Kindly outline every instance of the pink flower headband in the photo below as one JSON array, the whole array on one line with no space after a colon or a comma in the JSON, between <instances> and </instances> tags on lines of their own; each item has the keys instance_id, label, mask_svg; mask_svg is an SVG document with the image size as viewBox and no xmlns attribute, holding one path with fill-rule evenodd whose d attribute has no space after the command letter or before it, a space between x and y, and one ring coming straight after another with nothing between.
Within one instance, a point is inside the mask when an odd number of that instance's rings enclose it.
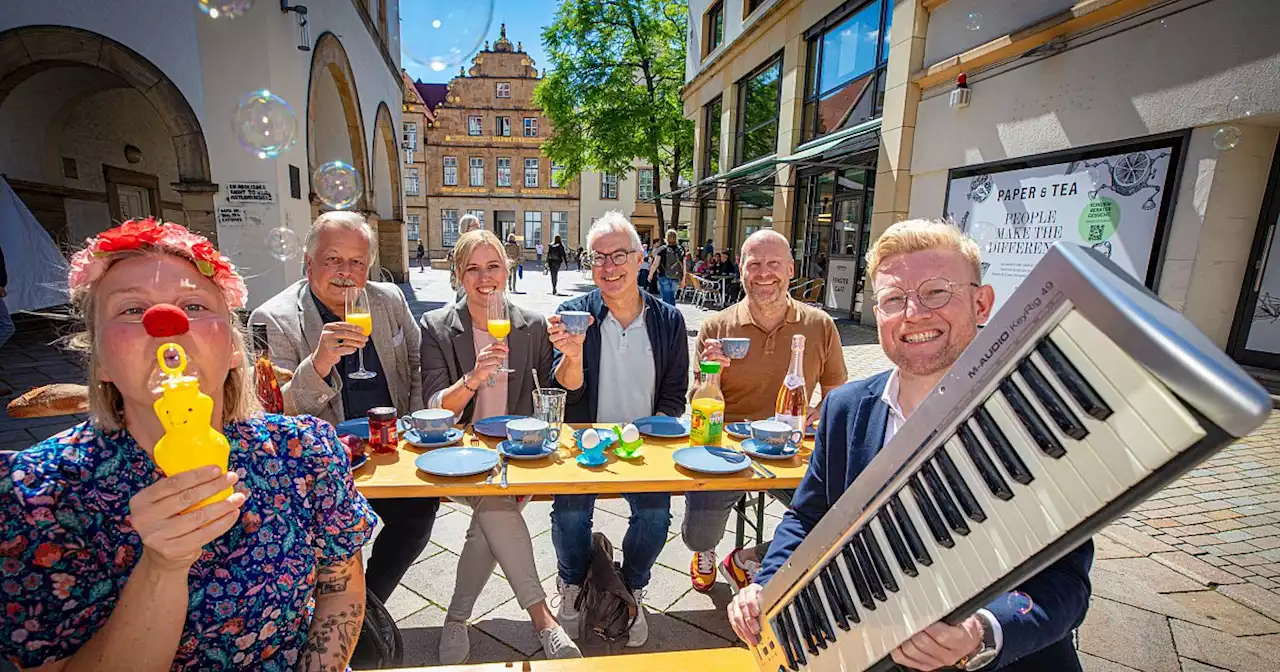
<instances>
[{"instance_id":1,"label":"pink flower headband","mask_svg":"<svg viewBox=\"0 0 1280 672\"><path fill-rule=\"evenodd\" d=\"M148 246L189 259L203 275L210 278L221 290L224 299L230 309L242 308L247 303L247 289L242 277L228 259L220 254L206 238L191 232L179 224L159 221L154 218L130 220L93 238L86 239L86 246L72 256L69 274L69 286L72 291L96 282L106 270L111 253L141 249Z\"/></svg>"}]
</instances>

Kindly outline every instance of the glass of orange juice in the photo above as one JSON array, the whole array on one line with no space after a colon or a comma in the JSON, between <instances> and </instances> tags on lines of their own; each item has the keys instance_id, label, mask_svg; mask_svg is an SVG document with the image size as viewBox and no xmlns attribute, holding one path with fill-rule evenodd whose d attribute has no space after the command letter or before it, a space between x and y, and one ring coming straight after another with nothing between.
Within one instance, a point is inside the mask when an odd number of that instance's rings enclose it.
<instances>
[{"instance_id":1,"label":"glass of orange juice","mask_svg":"<svg viewBox=\"0 0 1280 672\"><path fill-rule=\"evenodd\" d=\"M372 320L368 295L366 289L362 287L348 287L346 291L346 315L345 322L358 326L367 337L372 334ZM348 374L349 378L360 380L370 379L376 377L377 373L366 370L363 361L363 348L358 353L359 370Z\"/></svg>"},{"instance_id":2,"label":"glass of orange juice","mask_svg":"<svg viewBox=\"0 0 1280 672\"><path fill-rule=\"evenodd\" d=\"M499 342L503 342L512 329L505 295L499 291L495 291L488 297L487 314L487 331ZM505 357L501 367L495 373L513 373L509 365L509 357Z\"/></svg>"}]
</instances>

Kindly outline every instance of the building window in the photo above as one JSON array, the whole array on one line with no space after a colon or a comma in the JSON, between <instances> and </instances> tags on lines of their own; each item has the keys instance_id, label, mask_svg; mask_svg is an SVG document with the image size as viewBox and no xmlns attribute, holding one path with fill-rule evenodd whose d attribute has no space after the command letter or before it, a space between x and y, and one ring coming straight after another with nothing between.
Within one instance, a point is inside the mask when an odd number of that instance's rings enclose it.
<instances>
[{"instance_id":1,"label":"building window","mask_svg":"<svg viewBox=\"0 0 1280 672\"><path fill-rule=\"evenodd\" d=\"M457 186L458 182L458 166L457 157L451 156L443 156L443 186Z\"/></svg>"},{"instance_id":2,"label":"building window","mask_svg":"<svg viewBox=\"0 0 1280 672\"><path fill-rule=\"evenodd\" d=\"M468 116L468 134L471 136L478 136L482 135L483 117L481 116Z\"/></svg>"},{"instance_id":3,"label":"building window","mask_svg":"<svg viewBox=\"0 0 1280 672\"><path fill-rule=\"evenodd\" d=\"M459 233L459 222L458 211L455 209L442 209L442 240L445 247L453 247L456 243Z\"/></svg>"},{"instance_id":4,"label":"building window","mask_svg":"<svg viewBox=\"0 0 1280 672\"><path fill-rule=\"evenodd\" d=\"M618 198L618 175L607 173L601 173L601 179L600 198L615 200Z\"/></svg>"},{"instance_id":5,"label":"building window","mask_svg":"<svg viewBox=\"0 0 1280 672\"><path fill-rule=\"evenodd\" d=\"M406 168L404 179L404 188L407 196L415 196L419 195L419 170L415 167Z\"/></svg>"},{"instance_id":6,"label":"building window","mask_svg":"<svg viewBox=\"0 0 1280 672\"><path fill-rule=\"evenodd\" d=\"M469 210L465 213L475 217L479 222L479 228L482 229L484 228L485 216L485 210Z\"/></svg>"},{"instance_id":7,"label":"building window","mask_svg":"<svg viewBox=\"0 0 1280 672\"><path fill-rule=\"evenodd\" d=\"M473 187L484 187L484 159L481 157L469 157L469 184Z\"/></svg>"},{"instance_id":8,"label":"building window","mask_svg":"<svg viewBox=\"0 0 1280 672\"><path fill-rule=\"evenodd\" d=\"M704 126L706 138L705 142L703 164L703 178L720 174L720 158L723 103L721 98L717 97L714 101L704 107Z\"/></svg>"},{"instance_id":9,"label":"building window","mask_svg":"<svg viewBox=\"0 0 1280 672\"><path fill-rule=\"evenodd\" d=\"M557 189L563 187L564 169L562 165L552 162L551 167L550 186Z\"/></svg>"},{"instance_id":10,"label":"building window","mask_svg":"<svg viewBox=\"0 0 1280 672\"><path fill-rule=\"evenodd\" d=\"M511 84L507 82L501 82L496 84L496 98L511 98Z\"/></svg>"},{"instance_id":11,"label":"building window","mask_svg":"<svg viewBox=\"0 0 1280 672\"><path fill-rule=\"evenodd\" d=\"M780 107L782 61L779 55L739 82L739 117L735 157L735 166L776 152L778 129L778 119Z\"/></svg>"},{"instance_id":12,"label":"building window","mask_svg":"<svg viewBox=\"0 0 1280 672\"><path fill-rule=\"evenodd\" d=\"M705 36L705 47L703 52L704 56L708 55L723 43L724 37L724 2L720 0L713 4L709 10L704 14L703 25L703 32Z\"/></svg>"},{"instance_id":13,"label":"building window","mask_svg":"<svg viewBox=\"0 0 1280 672\"><path fill-rule=\"evenodd\" d=\"M418 146L417 137L418 130L416 122L402 122L402 146L405 152L405 163L408 164L414 163L414 155Z\"/></svg>"},{"instance_id":14,"label":"building window","mask_svg":"<svg viewBox=\"0 0 1280 672\"><path fill-rule=\"evenodd\" d=\"M528 188L537 188L539 181L539 159L535 158L526 158L524 161L524 186Z\"/></svg>"},{"instance_id":15,"label":"building window","mask_svg":"<svg viewBox=\"0 0 1280 672\"><path fill-rule=\"evenodd\" d=\"M875 0L850 15L830 17L814 28L808 43L808 61L802 122L802 142L839 129L856 125L881 116L883 105L889 24L893 6L880 0Z\"/></svg>"},{"instance_id":16,"label":"building window","mask_svg":"<svg viewBox=\"0 0 1280 672\"><path fill-rule=\"evenodd\" d=\"M653 200L655 192L655 171L651 168L642 168L637 171L638 182L637 183L637 191L638 201L645 202Z\"/></svg>"},{"instance_id":17,"label":"building window","mask_svg":"<svg viewBox=\"0 0 1280 672\"><path fill-rule=\"evenodd\" d=\"M568 239L568 212L564 211L553 211L550 218L551 226L551 240L554 240L555 236L560 236L562 244Z\"/></svg>"},{"instance_id":18,"label":"building window","mask_svg":"<svg viewBox=\"0 0 1280 672\"><path fill-rule=\"evenodd\" d=\"M496 119L496 133L498 136L509 137L511 134L511 128L510 117L504 116L498 116Z\"/></svg>"},{"instance_id":19,"label":"building window","mask_svg":"<svg viewBox=\"0 0 1280 672\"><path fill-rule=\"evenodd\" d=\"M523 131L524 137L538 137L538 118L534 117L525 117L523 120Z\"/></svg>"},{"instance_id":20,"label":"building window","mask_svg":"<svg viewBox=\"0 0 1280 672\"><path fill-rule=\"evenodd\" d=\"M526 211L524 225L524 247L528 249L534 249L537 244L542 240L542 213L538 211Z\"/></svg>"},{"instance_id":21,"label":"building window","mask_svg":"<svg viewBox=\"0 0 1280 672\"><path fill-rule=\"evenodd\" d=\"M497 160L497 186L502 187L511 187L511 158L499 157Z\"/></svg>"},{"instance_id":22,"label":"building window","mask_svg":"<svg viewBox=\"0 0 1280 672\"><path fill-rule=\"evenodd\" d=\"M406 217L407 240L414 241L420 240L420 215L414 214L408 214Z\"/></svg>"}]
</instances>

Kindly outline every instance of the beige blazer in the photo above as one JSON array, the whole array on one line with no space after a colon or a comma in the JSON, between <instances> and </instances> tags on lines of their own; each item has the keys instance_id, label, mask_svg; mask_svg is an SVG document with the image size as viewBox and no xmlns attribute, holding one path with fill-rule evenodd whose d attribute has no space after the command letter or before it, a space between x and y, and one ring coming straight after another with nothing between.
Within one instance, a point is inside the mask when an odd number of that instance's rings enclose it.
<instances>
[{"instance_id":1,"label":"beige blazer","mask_svg":"<svg viewBox=\"0 0 1280 672\"><path fill-rule=\"evenodd\" d=\"M250 323L266 324L271 357L276 365L294 372L294 378L282 387L286 414L310 414L335 424L346 419L341 393L344 380L334 372L324 379L316 373L311 361L324 325L310 293L307 281L303 278L264 303L251 314ZM420 371L421 332L400 289L392 283L368 282L367 287L373 324L371 341L382 363L390 395L399 413L403 415L424 407Z\"/></svg>"}]
</instances>

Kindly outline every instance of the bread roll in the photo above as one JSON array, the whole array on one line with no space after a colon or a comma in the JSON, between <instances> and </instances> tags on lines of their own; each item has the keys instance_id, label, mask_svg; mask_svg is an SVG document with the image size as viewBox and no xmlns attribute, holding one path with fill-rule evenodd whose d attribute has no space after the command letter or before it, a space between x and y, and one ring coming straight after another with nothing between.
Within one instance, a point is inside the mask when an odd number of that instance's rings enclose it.
<instances>
[{"instance_id":1,"label":"bread roll","mask_svg":"<svg viewBox=\"0 0 1280 672\"><path fill-rule=\"evenodd\" d=\"M88 389L85 385L60 383L47 385L32 389L11 401L7 408L9 416L15 418L30 418L49 417L89 412Z\"/></svg>"}]
</instances>

